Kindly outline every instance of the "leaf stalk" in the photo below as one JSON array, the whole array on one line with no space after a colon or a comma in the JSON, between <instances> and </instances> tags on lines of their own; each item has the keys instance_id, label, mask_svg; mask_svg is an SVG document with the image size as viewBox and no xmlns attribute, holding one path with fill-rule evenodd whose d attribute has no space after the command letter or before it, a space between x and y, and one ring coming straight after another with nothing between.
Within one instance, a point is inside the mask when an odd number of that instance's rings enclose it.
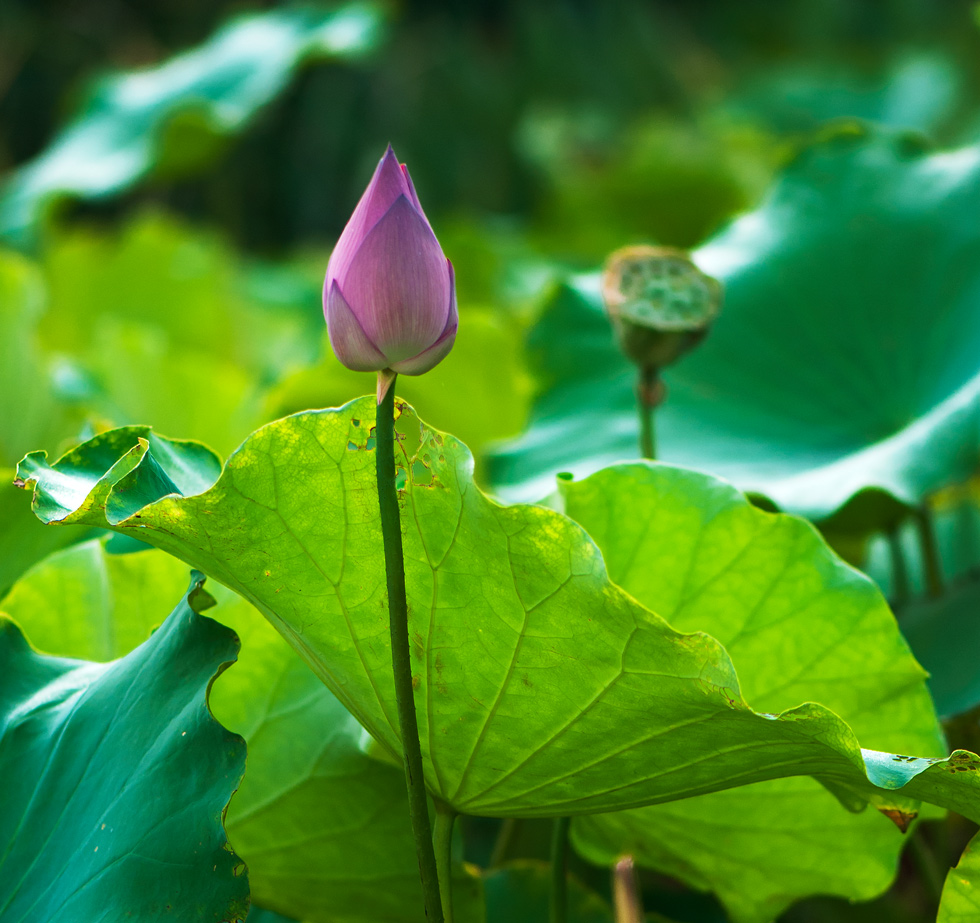
<instances>
[{"instance_id":1,"label":"leaf stalk","mask_svg":"<svg viewBox=\"0 0 980 923\"><path fill-rule=\"evenodd\" d=\"M550 923L567 923L568 914L567 887L567 868L568 860L570 817L557 817L553 823L551 853L551 880Z\"/></svg>"},{"instance_id":2,"label":"leaf stalk","mask_svg":"<svg viewBox=\"0 0 980 923\"><path fill-rule=\"evenodd\" d=\"M445 923L454 923L452 895L452 837L456 813L450 806L438 799L435 799L436 810L434 840L437 869L442 900L442 910Z\"/></svg>"}]
</instances>

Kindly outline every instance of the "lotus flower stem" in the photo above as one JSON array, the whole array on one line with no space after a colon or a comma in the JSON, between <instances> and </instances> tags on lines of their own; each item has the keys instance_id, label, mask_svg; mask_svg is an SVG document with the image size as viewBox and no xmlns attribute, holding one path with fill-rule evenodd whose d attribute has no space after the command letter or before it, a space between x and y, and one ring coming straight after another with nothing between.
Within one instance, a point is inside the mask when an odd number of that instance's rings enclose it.
<instances>
[{"instance_id":1,"label":"lotus flower stem","mask_svg":"<svg viewBox=\"0 0 980 923\"><path fill-rule=\"evenodd\" d=\"M394 409L395 375L379 376L379 399L376 422L376 471L384 550L394 682L411 820L417 853L427 918L432 923L444 923L436 860L429 817L413 689L403 551L397 490L395 478Z\"/></svg>"},{"instance_id":2,"label":"lotus flower stem","mask_svg":"<svg viewBox=\"0 0 980 923\"><path fill-rule=\"evenodd\" d=\"M559 817L554 820L553 825L551 855L551 880L550 923L567 923L567 862L568 858L570 817Z\"/></svg>"},{"instance_id":3,"label":"lotus flower stem","mask_svg":"<svg viewBox=\"0 0 980 923\"><path fill-rule=\"evenodd\" d=\"M453 911L451 880L452 836L456 813L446 804L437 798L434 839L436 861L442 901L442 909L445 923L453 923L454 918Z\"/></svg>"}]
</instances>

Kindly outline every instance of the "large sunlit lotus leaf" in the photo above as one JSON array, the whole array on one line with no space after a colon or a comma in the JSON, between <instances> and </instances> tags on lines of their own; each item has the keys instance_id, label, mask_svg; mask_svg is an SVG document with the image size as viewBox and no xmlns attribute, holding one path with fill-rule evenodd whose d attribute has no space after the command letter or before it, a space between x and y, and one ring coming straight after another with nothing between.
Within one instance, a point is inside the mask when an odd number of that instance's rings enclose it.
<instances>
[{"instance_id":1,"label":"large sunlit lotus leaf","mask_svg":"<svg viewBox=\"0 0 980 923\"><path fill-rule=\"evenodd\" d=\"M237 642L232 631L196 613L211 603L198 573L184 598L156 634L124 658L104 664L37 654L12 620L0 618L0 774L5 782L0 801L0 915L6 923L105 919L242 921L247 911L249 888L244 866L227 844L221 815L244 773L245 742L216 723L206 704L207 690L216 672L236 658Z\"/></svg>"},{"instance_id":2,"label":"large sunlit lotus leaf","mask_svg":"<svg viewBox=\"0 0 980 923\"><path fill-rule=\"evenodd\" d=\"M854 130L840 132L801 151L762 204L692 254L701 269L723 281L725 292L723 310L704 344L664 373L669 395L656 415L658 453L662 459L715 473L787 510L821 521L839 512L839 524L866 532L889 525L931 491L971 475L980 459L980 224L980 147L933 153L909 137ZM568 469L580 477L613 462L638 456L638 426L633 393L635 369L618 354L598 296L598 278L577 278L555 293L530 339L530 350L541 387L528 431L490 460L493 483L503 496L533 500L550 492L554 473Z\"/></svg>"},{"instance_id":3,"label":"large sunlit lotus leaf","mask_svg":"<svg viewBox=\"0 0 980 923\"><path fill-rule=\"evenodd\" d=\"M249 770L229 809L226 824L231 842L249 866L252 895L259 903L310 923L425 923L425 912L402 769L368 755L365 731L253 606L228 594L215 615L236 630L242 640L241 671L221 678L212 695L214 711L221 721L244 735L249 745ZM453 882L454 912L459 923L484 923L482 882L456 864Z\"/></svg>"},{"instance_id":4,"label":"large sunlit lotus leaf","mask_svg":"<svg viewBox=\"0 0 980 923\"><path fill-rule=\"evenodd\" d=\"M397 923L424 923L424 909L402 771L364 753L364 731L253 606L223 587L213 586L219 605L208 613L235 631L243 644L237 665L216 679L208 702L217 720L248 741L248 771L228 810L225 823L231 845L248 866L252 898L262 905L308 923L370 923L382 918ZM2 606L24 629L35 647L48 653L102 661L123 655L145 640L166 615L159 601L186 581L187 565L157 550L113 555L96 539L51 555L18 581ZM454 894L460 921L479 923L484 919L480 881L457 867Z\"/></svg>"},{"instance_id":5,"label":"large sunlit lotus leaf","mask_svg":"<svg viewBox=\"0 0 980 923\"><path fill-rule=\"evenodd\" d=\"M38 157L15 172L0 190L0 236L21 243L31 241L47 206L57 197L102 198L122 192L155 170L174 171L210 162L218 139L241 133L256 113L290 85L299 67L315 60L355 59L373 48L380 38L381 10L369 3L353 2L333 9L311 8L278 9L240 17L217 31L207 42L152 68L109 75L91 87L79 113Z\"/></svg>"},{"instance_id":6,"label":"large sunlit lotus leaf","mask_svg":"<svg viewBox=\"0 0 980 923\"><path fill-rule=\"evenodd\" d=\"M964 851L957 865L949 870L944 885L937 919L937 923L972 923L980 918L980 843L980 834L971 840Z\"/></svg>"},{"instance_id":7,"label":"large sunlit lotus leaf","mask_svg":"<svg viewBox=\"0 0 980 923\"><path fill-rule=\"evenodd\" d=\"M815 531L797 519L756 510L732 488L715 480L708 491L702 474L638 463L600 472L580 483L562 483L563 510L585 528L602 551L611 580L681 630L705 629L724 644L738 671L743 695L755 710L777 713L801 701L818 701L847 721L865 747L922 754L936 753L943 746L922 670L913 659L893 617L872 583L829 555ZM848 814L828 792L809 778L772 781L663 805L575 820L574 835L578 849L595 861L610 862L623 853L696 886L716 891L739 923L762 923L779 915L792 900L812 894L835 894L855 900L871 898L889 887L904 839L886 818L874 812Z\"/></svg>"},{"instance_id":8,"label":"large sunlit lotus leaf","mask_svg":"<svg viewBox=\"0 0 980 923\"><path fill-rule=\"evenodd\" d=\"M778 715L751 710L726 650L710 634L681 634L609 580L600 552L580 526L553 510L536 506L499 506L472 484L472 456L455 438L430 430L401 404L399 462L416 699L426 778L432 792L460 812L492 816L545 816L592 813L665 802L783 776L814 775L855 809L866 801L907 820L921 799L980 818L979 758L964 752L939 760L939 739L920 757L861 749L852 729L832 711L813 701L832 677L816 672L810 696ZM18 470L45 521L99 523L157 545L207 572L257 605L376 740L393 755L400 751L391 674L373 448L374 398L368 396L338 409L302 413L267 425L240 446L212 487L194 495L179 486L208 480L195 466L214 462L201 448L126 429L101 435L50 466L40 452L27 457ZM775 518L768 539L777 562L800 543L813 542L797 577L814 598L839 593L838 605L866 608L869 625L888 610L863 577L837 564L803 522L788 529ZM725 486L681 469L665 469L679 491L690 491L696 508ZM883 696L923 682L904 661L884 675ZM693 541L700 523L679 524L674 539L679 546ZM769 618L786 617L779 596ZM751 585L754 571L746 568L740 578ZM759 681L744 679L750 698ZM736 603L722 618L737 618ZM628 466L610 476L630 477Z\"/></svg>"}]
</instances>

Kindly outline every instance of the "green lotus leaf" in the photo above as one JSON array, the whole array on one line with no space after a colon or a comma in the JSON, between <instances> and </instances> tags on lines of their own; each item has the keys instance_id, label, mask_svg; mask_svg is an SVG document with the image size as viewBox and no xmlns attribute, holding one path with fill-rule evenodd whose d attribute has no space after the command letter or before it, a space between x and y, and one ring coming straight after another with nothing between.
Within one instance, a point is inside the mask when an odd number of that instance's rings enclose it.
<instances>
[{"instance_id":1,"label":"green lotus leaf","mask_svg":"<svg viewBox=\"0 0 980 923\"><path fill-rule=\"evenodd\" d=\"M380 918L397 923L423 923L424 909L402 771L364 754L364 731L251 604L222 587L213 588L219 603L212 615L235 631L243 644L237 665L215 680L208 704L222 725L241 734L248 741L248 771L226 814L225 826L234 849L248 865L252 897L261 905L311 923L373 923ZM187 566L157 549L114 555L95 539L52 555L20 579L4 602L4 609L27 631L34 646L47 652L101 661L121 656L141 643L164 616L158 601L186 580ZM457 918L468 923L483 921L481 882L457 865L454 893Z\"/></svg>"},{"instance_id":2,"label":"green lotus leaf","mask_svg":"<svg viewBox=\"0 0 980 923\"><path fill-rule=\"evenodd\" d=\"M324 328L318 281L293 266L272 267L243 263L219 237L190 228L171 217L151 212L141 214L114 233L79 226L47 235L41 261L48 305L37 326L39 339L49 354L60 356L59 375L86 383L74 404L88 418L109 426L148 421L160 429L203 439L221 451L230 451L255 427L270 418L265 412L266 390L284 376L317 360ZM18 443L25 450L50 445L49 440Z\"/></svg>"},{"instance_id":3,"label":"green lotus leaf","mask_svg":"<svg viewBox=\"0 0 980 923\"><path fill-rule=\"evenodd\" d=\"M247 923L297 923L299 922L270 910L259 907L254 904L250 907L247 919Z\"/></svg>"},{"instance_id":4,"label":"green lotus leaf","mask_svg":"<svg viewBox=\"0 0 980 923\"><path fill-rule=\"evenodd\" d=\"M21 243L31 239L47 205L55 196L104 197L126 190L154 169L186 170L212 159L216 141L241 132L254 115L288 86L300 65L318 59L350 59L363 55L377 43L382 19L378 7L356 2L332 10L284 9L243 16L219 30L204 44L150 69L110 75L91 87L81 112L41 155L12 175L0 193L0 236Z\"/></svg>"},{"instance_id":5,"label":"green lotus leaf","mask_svg":"<svg viewBox=\"0 0 980 923\"><path fill-rule=\"evenodd\" d=\"M208 711L205 695L216 672L236 658L237 641L228 629L196 613L214 601L201 589L203 575L195 574L187 594L156 634L124 658L105 664L45 656L33 651L14 622L0 618L0 774L5 780L0 817L0 918L6 923L135 918L141 920L242 921L247 913L249 891L244 866L229 846L220 820L244 770L245 742L220 726Z\"/></svg>"},{"instance_id":6,"label":"green lotus leaf","mask_svg":"<svg viewBox=\"0 0 980 923\"><path fill-rule=\"evenodd\" d=\"M970 840L957 865L948 872L942 894L937 923L973 923L980 918L980 853L978 849L979 835Z\"/></svg>"},{"instance_id":7,"label":"green lotus leaf","mask_svg":"<svg viewBox=\"0 0 980 923\"><path fill-rule=\"evenodd\" d=\"M248 772L227 813L228 837L248 865L253 896L260 904L310 923L425 923L425 912L402 769L366 754L364 730L271 626L251 605L230 595L216 614L242 638L241 670L224 675L212 691L213 709L221 722L243 734L249 745ZM453 884L454 916L461 923L483 923L484 911L481 881L456 863Z\"/></svg>"},{"instance_id":8,"label":"green lotus leaf","mask_svg":"<svg viewBox=\"0 0 980 923\"><path fill-rule=\"evenodd\" d=\"M906 821L922 799L980 818L980 792L974 755L959 751L947 760L861 750L853 731L831 710L809 701L776 714L753 711L742 695L732 660L713 636L678 632L609 580L600 551L578 524L546 507L496 505L472 483L472 456L457 440L421 425L406 405L400 405L399 460L417 709L427 778L432 793L460 812L494 816L545 816L592 813L666 802L784 776L813 775L855 809L868 801ZM196 461L212 462L199 448L124 429L99 436L50 466L37 452L21 462L19 476L35 488L35 509L48 521L98 523L138 537L200 567L257 605L374 738L393 755L400 751L390 670L372 439L374 400L368 396L338 409L302 413L265 426L241 446L210 490L182 497L174 479L188 477ZM815 595L845 578L828 563L801 569L800 577ZM664 468L684 488L702 492L704 503L720 483L706 476L692 489L689 471ZM883 605L868 583L847 570L870 608ZM105 476L97 479L94 459L103 460Z\"/></svg>"},{"instance_id":9,"label":"green lotus leaf","mask_svg":"<svg viewBox=\"0 0 980 923\"><path fill-rule=\"evenodd\" d=\"M854 129L841 131L803 151L783 174L762 204L692 254L701 269L724 282L725 300L721 314L704 344L664 373L669 395L656 416L658 454L663 460L713 472L789 511L866 532L890 526L929 492L966 477L976 470L980 437L980 319L976 307L980 278L980 229L973 218L980 206L980 147L930 153L909 137ZM597 277L572 278L549 302L528 343L540 386L529 431L491 458L492 481L502 497L534 500L550 491L554 473L568 469L581 477L620 459L637 457L638 428L633 392L635 371L617 351L599 297Z\"/></svg>"},{"instance_id":10,"label":"green lotus leaf","mask_svg":"<svg viewBox=\"0 0 980 923\"><path fill-rule=\"evenodd\" d=\"M980 647L980 579L974 574L956 583L939 599L918 599L902 610L902 629L923 665L931 674L930 684L939 713L950 716L966 712L980 704L980 676L977 671L976 652Z\"/></svg>"},{"instance_id":11,"label":"green lotus leaf","mask_svg":"<svg viewBox=\"0 0 980 923\"><path fill-rule=\"evenodd\" d=\"M93 530L87 527L80 527L58 530L45 528L31 511L29 500L25 502L24 494L13 486L14 469L0 469L0 601L2 601L10 588L22 574L49 554L61 548L92 536Z\"/></svg>"},{"instance_id":12,"label":"green lotus leaf","mask_svg":"<svg viewBox=\"0 0 980 923\"><path fill-rule=\"evenodd\" d=\"M45 446L54 448L75 422L70 401L60 399L53 374L38 342L37 329L43 309L44 289L40 274L32 263L12 253L0 251L0 467L13 466L19 455L30 447Z\"/></svg>"},{"instance_id":13,"label":"green lotus leaf","mask_svg":"<svg viewBox=\"0 0 980 923\"><path fill-rule=\"evenodd\" d=\"M931 754L942 752L943 742L921 668L912 657L888 607L871 582L831 556L812 527L794 518L759 511L730 486L716 481L708 491L702 474L640 463L602 471L579 483L561 483L563 510L584 527L602 551L611 579L680 630L703 628L724 644L736 667L745 699L758 711L779 712L807 699L819 702L847 721L863 744L879 749ZM823 893L868 900L889 887L904 839L886 818L875 813L849 814L812 779L799 778L767 782L679 802L575 820L574 837L577 848L593 861L608 863L624 853L700 888L717 891L735 921L768 921L797 898Z\"/></svg>"}]
</instances>

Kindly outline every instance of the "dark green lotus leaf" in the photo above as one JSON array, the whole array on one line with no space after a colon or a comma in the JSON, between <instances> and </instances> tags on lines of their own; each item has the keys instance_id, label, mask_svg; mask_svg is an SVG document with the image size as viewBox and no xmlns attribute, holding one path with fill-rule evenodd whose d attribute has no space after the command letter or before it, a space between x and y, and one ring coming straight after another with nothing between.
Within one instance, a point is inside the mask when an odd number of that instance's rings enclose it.
<instances>
[{"instance_id":1,"label":"dark green lotus leaf","mask_svg":"<svg viewBox=\"0 0 980 923\"><path fill-rule=\"evenodd\" d=\"M722 642L736 666L745 698L758 711L778 712L802 700L818 701L848 722L864 745L924 754L942 753L943 741L921 668L914 661L889 609L871 582L832 556L811 526L792 517L768 514L750 505L736 490L718 481L707 491L704 475L638 462L600 472L581 482L560 484L565 512L586 529L602 551L611 579L680 630L702 628ZM886 818L873 813L850 814L810 778L771 781L675 803L575 820L575 845L592 860L608 864L625 851L642 863L719 894L734 921L771 920L798 897L823 893L868 900L890 886L904 840Z\"/></svg>"},{"instance_id":2,"label":"dark green lotus leaf","mask_svg":"<svg viewBox=\"0 0 980 923\"><path fill-rule=\"evenodd\" d=\"M763 122L782 134L798 135L819 130L831 120L858 119L904 130L913 129L934 137L950 127L951 118L963 104L963 78L961 72L949 58L938 52L900 52L873 74L864 73L839 61L790 59L781 65L768 66L735 89L724 105L738 118Z\"/></svg>"},{"instance_id":3,"label":"dark green lotus leaf","mask_svg":"<svg viewBox=\"0 0 980 923\"><path fill-rule=\"evenodd\" d=\"M955 716L980 705L980 676L977 669L977 652L980 648L980 578L974 574L957 582L939 599L918 599L903 609L901 620L902 629L923 666L931 673L930 685L937 709L943 716Z\"/></svg>"},{"instance_id":4,"label":"dark green lotus leaf","mask_svg":"<svg viewBox=\"0 0 980 923\"><path fill-rule=\"evenodd\" d=\"M222 587L214 587L220 605L211 614L238 634L243 646L237 665L214 681L209 702L216 719L248 740L248 771L226 814L225 826L234 849L248 865L252 896L262 905L310 923L374 923L381 918L396 923L423 923L424 910L402 772L365 754L364 731L251 604ZM121 656L142 642L165 615L158 601L186 580L186 565L156 549L120 555L107 553L101 541L89 541L52 555L19 580L3 604L6 611L24 627L37 649L99 661ZM458 919L467 923L483 921L480 881L457 866L454 894Z\"/></svg>"},{"instance_id":5,"label":"dark green lotus leaf","mask_svg":"<svg viewBox=\"0 0 980 923\"><path fill-rule=\"evenodd\" d=\"M534 506L499 506L472 484L472 457L456 439L421 426L406 405L401 405L400 458L406 562L420 735L430 790L460 812L497 816L580 814L660 803L773 778L813 774L855 809L867 801L907 818L922 799L980 818L980 795L971 754L954 754L950 761L861 750L852 729L830 710L811 701L777 714L753 711L742 697L732 661L719 642L706 633L681 634L609 580L600 552L580 526L553 510ZM257 605L377 741L393 755L400 751L390 671L372 442L374 400L367 397L339 409L298 414L261 428L232 456L213 488L182 498L170 488L176 477L190 478L195 458L211 462L197 447L121 430L99 436L51 466L37 453L23 460L19 476L35 487L35 505L45 519L110 525L194 563ZM842 580L830 557L801 569L798 577L817 596ZM664 468L699 504L724 487L714 479ZM882 600L858 577L848 604L869 607L869 625ZM800 535L775 529L771 537L778 558ZM104 461L105 478L95 480L94 459ZM817 674L814 689L833 678ZM678 525L677 542L691 541ZM739 573L751 584L752 569Z\"/></svg>"},{"instance_id":6,"label":"dark green lotus leaf","mask_svg":"<svg viewBox=\"0 0 980 923\"><path fill-rule=\"evenodd\" d=\"M780 508L820 521L837 514L852 531L887 527L931 491L966 477L977 468L980 431L980 227L974 218L980 206L980 147L930 154L909 137L852 130L837 133L800 153L762 204L693 254L700 268L724 282L726 302L704 345L664 373L669 395L656 416L659 457L720 475ZM573 279L553 296L529 342L541 386L529 430L490 460L493 483L503 496L533 500L550 492L554 473L567 469L581 476L638 453L632 366L617 353L599 298L597 278Z\"/></svg>"},{"instance_id":7,"label":"dark green lotus leaf","mask_svg":"<svg viewBox=\"0 0 980 923\"><path fill-rule=\"evenodd\" d=\"M275 912L257 906L254 904L250 907L247 919L247 923L299 923L299 922Z\"/></svg>"},{"instance_id":8,"label":"dark green lotus leaf","mask_svg":"<svg viewBox=\"0 0 980 923\"><path fill-rule=\"evenodd\" d=\"M0 918L6 923L109 919L243 921L248 907L248 884L243 864L228 845L221 821L225 808L244 771L245 742L220 726L207 710L206 693L215 673L237 656L237 640L228 629L196 613L214 602L201 588L203 577L197 573L186 596L158 631L128 656L105 665L36 654L10 619L0 619L0 773L6 781L0 801Z\"/></svg>"},{"instance_id":9,"label":"dark green lotus leaf","mask_svg":"<svg viewBox=\"0 0 980 923\"><path fill-rule=\"evenodd\" d=\"M151 69L111 75L91 87L81 112L41 155L12 175L0 193L0 236L21 243L31 239L50 199L61 194L93 199L115 194L132 186L152 170L184 171L212 159L216 141L241 132L253 116L288 86L299 66L315 59L356 58L376 45L382 18L378 7L356 2L332 10L280 9L241 17L221 29L204 44Z\"/></svg>"},{"instance_id":10,"label":"dark green lotus leaf","mask_svg":"<svg viewBox=\"0 0 980 923\"><path fill-rule=\"evenodd\" d=\"M971 840L964 851L957 865L948 872L942 894L937 923L975 923L980 917L980 844L980 834Z\"/></svg>"}]
</instances>

